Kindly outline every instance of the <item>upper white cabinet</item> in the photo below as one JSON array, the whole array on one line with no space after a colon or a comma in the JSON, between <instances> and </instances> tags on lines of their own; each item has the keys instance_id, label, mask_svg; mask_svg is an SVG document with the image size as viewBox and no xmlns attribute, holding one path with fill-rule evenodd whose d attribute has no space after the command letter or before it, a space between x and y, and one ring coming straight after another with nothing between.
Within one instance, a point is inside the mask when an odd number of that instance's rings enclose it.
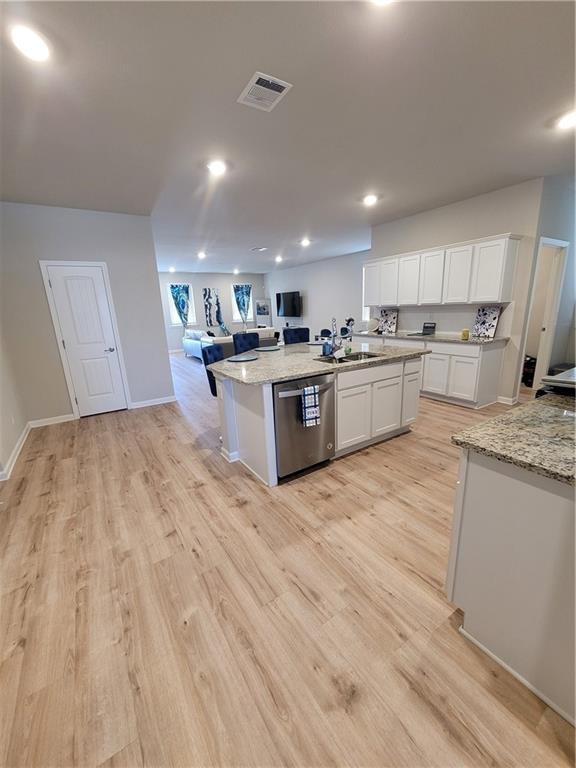
<instances>
[{"instance_id":1,"label":"upper white cabinet","mask_svg":"<svg viewBox=\"0 0 576 768\"><path fill-rule=\"evenodd\" d=\"M398 305L418 305L418 300L420 265L420 254L398 258Z\"/></svg>"},{"instance_id":2,"label":"upper white cabinet","mask_svg":"<svg viewBox=\"0 0 576 768\"><path fill-rule=\"evenodd\" d=\"M419 304L440 304L442 301L443 279L444 271L444 250L426 252L420 255L419 291L418 294Z\"/></svg>"},{"instance_id":3,"label":"upper white cabinet","mask_svg":"<svg viewBox=\"0 0 576 768\"><path fill-rule=\"evenodd\" d=\"M381 262L374 262L363 265L363 306L380 306L380 286Z\"/></svg>"},{"instance_id":4,"label":"upper white cabinet","mask_svg":"<svg viewBox=\"0 0 576 768\"><path fill-rule=\"evenodd\" d=\"M397 305L398 275L398 258L392 258L377 262L371 262L364 265L363 270L363 306L389 306L393 307Z\"/></svg>"},{"instance_id":5,"label":"upper white cabinet","mask_svg":"<svg viewBox=\"0 0 576 768\"><path fill-rule=\"evenodd\" d=\"M474 303L487 302L507 302L511 299L517 247L517 241L504 238L497 240L479 243L474 246L470 292L469 300Z\"/></svg>"},{"instance_id":6,"label":"upper white cabinet","mask_svg":"<svg viewBox=\"0 0 576 768\"><path fill-rule=\"evenodd\" d=\"M399 260L395 257L381 262L380 283L380 306L396 306L398 302L398 264Z\"/></svg>"},{"instance_id":7,"label":"upper white cabinet","mask_svg":"<svg viewBox=\"0 0 576 768\"><path fill-rule=\"evenodd\" d=\"M446 250L444 275L443 284L443 303L465 303L469 302L470 281L472 269L472 264L474 245L468 245L466 246L451 248Z\"/></svg>"},{"instance_id":8,"label":"upper white cabinet","mask_svg":"<svg viewBox=\"0 0 576 768\"><path fill-rule=\"evenodd\" d=\"M421 253L390 257L364 265L364 306L414 306L418 305L504 303L511 301L518 243L518 238L507 235L500 237Z\"/></svg>"}]
</instances>

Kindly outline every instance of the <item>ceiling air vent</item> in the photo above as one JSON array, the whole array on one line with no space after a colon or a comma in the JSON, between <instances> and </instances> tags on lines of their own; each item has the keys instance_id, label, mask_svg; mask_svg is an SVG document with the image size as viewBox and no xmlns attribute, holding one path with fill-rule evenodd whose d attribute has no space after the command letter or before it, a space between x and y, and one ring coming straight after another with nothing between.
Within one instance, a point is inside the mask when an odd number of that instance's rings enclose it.
<instances>
[{"instance_id":1,"label":"ceiling air vent","mask_svg":"<svg viewBox=\"0 0 576 768\"><path fill-rule=\"evenodd\" d=\"M262 73L256 72L250 80L238 99L238 103L253 107L265 111L271 111L293 86L289 83Z\"/></svg>"}]
</instances>

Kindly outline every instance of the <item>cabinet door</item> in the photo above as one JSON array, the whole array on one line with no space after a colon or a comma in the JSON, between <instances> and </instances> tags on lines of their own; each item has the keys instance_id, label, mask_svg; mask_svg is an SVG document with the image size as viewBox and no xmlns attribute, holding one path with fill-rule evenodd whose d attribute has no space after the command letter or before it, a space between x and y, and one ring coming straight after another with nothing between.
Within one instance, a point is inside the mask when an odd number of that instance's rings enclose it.
<instances>
[{"instance_id":1,"label":"cabinet door","mask_svg":"<svg viewBox=\"0 0 576 768\"><path fill-rule=\"evenodd\" d=\"M371 384L352 388L338 392L337 431L337 448L342 449L370 439L371 435Z\"/></svg>"},{"instance_id":2,"label":"cabinet door","mask_svg":"<svg viewBox=\"0 0 576 768\"><path fill-rule=\"evenodd\" d=\"M398 305L417 305L418 301L420 258L420 254L415 256L401 257L398 261Z\"/></svg>"},{"instance_id":3,"label":"cabinet door","mask_svg":"<svg viewBox=\"0 0 576 768\"><path fill-rule=\"evenodd\" d=\"M430 392L441 394L446 394L448 385L449 361L451 356L444 354L431 353L425 356L423 383L423 390Z\"/></svg>"},{"instance_id":4,"label":"cabinet door","mask_svg":"<svg viewBox=\"0 0 576 768\"><path fill-rule=\"evenodd\" d=\"M398 300L398 259L394 258L381 261L380 278L380 287L379 291L380 299L380 306L397 306Z\"/></svg>"},{"instance_id":5,"label":"cabinet door","mask_svg":"<svg viewBox=\"0 0 576 768\"><path fill-rule=\"evenodd\" d=\"M380 306L380 263L364 264L363 271L363 306Z\"/></svg>"},{"instance_id":6,"label":"cabinet door","mask_svg":"<svg viewBox=\"0 0 576 768\"><path fill-rule=\"evenodd\" d=\"M402 376L379 382L375 382L372 386L372 427L371 432L373 438L399 428L401 424L402 394Z\"/></svg>"},{"instance_id":7,"label":"cabinet door","mask_svg":"<svg viewBox=\"0 0 576 768\"><path fill-rule=\"evenodd\" d=\"M474 250L470 296L470 301L475 303L487 301L500 301L502 281L504 271L506 252L506 239L476 244Z\"/></svg>"},{"instance_id":8,"label":"cabinet door","mask_svg":"<svg viewBox=\"0 0 576 768\"><path fill-rule=\"evenodd\" d=\"M403 381L402 416L401 422L403 426L409 425L415 421L418 413L421 382L421 372L405 375Z\"/></svg>"},{"instance_id":9,"label":"cabinet door","mask_svg":"<svg viewBox=\"0 0 576 768\"><path fill-rule=\"evenodd\" d=\"M442 295L444 268L444 260L445 254L442 249L441 251L423 253L420 258L419 299L419 304L440 304L442 301Z\"/></svg>"},{"instance_id":10,"label":"cabinet door","mask_svg":"<svg viewBox=\"0 0 576 768\"><path fill-rule=\"evenodd\" d=\"M470 281L471 277L473 253L474 245L466 246L448 249L445 256L445 264L443 284L443 303L466 303L469 299Z\"/></svg>"},{"instance_id":11,"label":"cabinet door","mask_svg":"<svg viewBox=\"0 0 576 768\"><path fill-rule=\"evenodd\" d=\"M448 391L448 395L455 398L471 401L475 401L476 397L478 366L479 362L478 358L451 356L450 365Z\"/></svg>"}]
</instances>

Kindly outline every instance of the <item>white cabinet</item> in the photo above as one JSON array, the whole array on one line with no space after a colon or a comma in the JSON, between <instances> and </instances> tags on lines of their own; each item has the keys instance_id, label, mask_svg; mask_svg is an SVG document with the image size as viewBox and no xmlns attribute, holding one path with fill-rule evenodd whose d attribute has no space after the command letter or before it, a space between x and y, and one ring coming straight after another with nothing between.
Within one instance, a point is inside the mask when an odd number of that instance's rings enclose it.
<instances>
[{"instance_id":1,"label":"white cabinet","mask_svg":"<svg viewBox=\"0 0 576 768\"><path fill-rule=\"evenodd\" d=\"M474 303L487 302L503 302L510 301L512 291L517 243L504 238L497 240L479 243L474 246L471 283L469 300Z\"/></svg>"},{"instance_id":2,"label":"white cabinet","mask_svg":"<svg viewBox=\"0 0 576 768\"><path fill-rule=\"evenodd\" d=\"M432 353L425 355L423 383L423 390L430 392L444 395L447 393L449 369L450 355L446 354Z\"/></svg>"},{"instance_id":3,"label":"white cabinet","mask_svg":"<svg viewBox=\"0 0 576 768\"><path fill-rule=\"evenodd\" d=\"M398 300L398 266L399 260L396 258L392 258L381 261L380 282L380 306L397 306Z\"/></svg>"},{"instance_id":4,"label":"white cabinet","mask_svg":"<svg viewBox=\"0 0 576 768\"><path fill-rule=\"evenodd\" d=\"M398 305L418 305L418 300L420 262L420 254L398 258Z\"/></svg>"},{"instance_id":5,"label":"white cabinet","mask_svg":"<svg viewBox=\"0 0 576 768\"><path fill-rule=\"evenodd\" d=\"M447 394L452 397L474 402L476 398L479 359L477 358L458 356L455 355L450 357L448 388Z\"/></svg>"},{"instance_id":6,"label":"white cabinet","mask_svg":"<svg viewBox=\"0 0 576 768\"><path fill-rule=\"evenodd\" d=\"M421 371L405 375L403 382L402 410L401 419L402 426L407 426L415 421L418 413L420 391L421 385Z\"/></svg>"},{"instance_id":7,"label":"white cabinet","mask_svg":"<svg viewBox=\"0 0 576 768\"><path fill-rule=\"evenodd\" d=\"M470 284L474 246L472 245L452 248L446 250L443 284L443 303L466 303L469 299Z\"/></svg>"},{"instance_id":8,"label":"white cabinet","mask_svg":"<svg viewBox=\"0 0 576 768\"><path fill-rule=\"evenodd\" d=\"M420 262L419 290L418 294L419 304L440 304L442 300L444 265L444 250L427 252L420 255Z\"/></svg>"},{"instance_id":9,"label":"white cabinet","mask_svg":"<svg viewBox=\"0 0 576 768\"><path fill-rule=\"evenodd\" d=\"M397 305L398 274L398 258L392 258L377 262L366 263L363 267L363 306L388 306L393 307Z\"/></svg>"},{"instance_id":10,"label":"white cabinet","mask_svg":"<svg viewBox=\"0 0 576 768\"><path fill-rule=\"evenodd\" d=\"M363 306L380 306L380 286L381 264L377 262L363 265Z\"/></svg>"},{"instance_id":11,"label":"white cabinet","mask_svg":"<svg viewBox=\"0 0 576 768\"><path fill-rule=\"evenodd\" d=\"M370 439L372 423L371 414L372 396L371 398L372 384L360 386L338 391L337 402L337 449L341 450Z\"/></svg>"},{"instance_id":12,"label":"white cabinet","mask_svg":"<svg viewBox=\"0 0 576 768\"><path fill-rule=\"evenodd\" d=\"M377 382L372 385L372 413L371 417L372 425L371 429L373 437L398 429L401 425L402 395L402 376Z\"/></svg>"}]
</instances>

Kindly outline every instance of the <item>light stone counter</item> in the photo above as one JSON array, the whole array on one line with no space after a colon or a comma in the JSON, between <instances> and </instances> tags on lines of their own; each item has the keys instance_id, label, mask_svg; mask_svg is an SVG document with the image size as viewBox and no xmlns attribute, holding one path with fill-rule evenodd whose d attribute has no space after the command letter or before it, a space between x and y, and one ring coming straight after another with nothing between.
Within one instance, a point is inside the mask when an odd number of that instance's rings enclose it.
<instances>
[{"instance_id":1,"label":"light stone counter","mask_svg":"<svg viewBox=\"0 0 576 768\"><path fill-rule=\"evenodd\" d=\"M452 442L459 446L570 485L575 485L575 441L574 437L575 417L575 398L551 394L517 407L503 415L486 421L452 437Z\"/></svg>"},{"instance_id":2,"label":"light stone counter","mask_svg":"<svg viewBox=\"0 0 576 768\"><path fill-rule=\"evenodd\" d=\"M506 342L510 339L507 337L488 338L475 336L471 336L469 340L465 341L460 338L460 334L439 332L431 335L423 336L420 335L414 336L411 331L398 331L394 334L379 334L375 332L356 332L352 335L359 338L364 337L380 339L399 339L414 340L432 342L444 342L468 345L487 345L499 342Z\"/></svg>"},{"instance_id":3,"label":"light stone counter","mask_svg":"<svg viewBox=\"0 0 576 768\"><path fill-rule=\"evenodd\" d=\"M355 370L390 363L420 358L426 351L397 347L386 348L381 345L351 343L353 352L374 352L378 357L360 361L349 361L337 364L331 364L317 360L321 355L322 347L305 344L294 344L281 347L278 351L254 352L259 355L257 360L242 363L223 361L212 364L209 368L217 378L229 379L238 383L254 385L268 384L311 376Z\"/></svg>"}]
</instances>

